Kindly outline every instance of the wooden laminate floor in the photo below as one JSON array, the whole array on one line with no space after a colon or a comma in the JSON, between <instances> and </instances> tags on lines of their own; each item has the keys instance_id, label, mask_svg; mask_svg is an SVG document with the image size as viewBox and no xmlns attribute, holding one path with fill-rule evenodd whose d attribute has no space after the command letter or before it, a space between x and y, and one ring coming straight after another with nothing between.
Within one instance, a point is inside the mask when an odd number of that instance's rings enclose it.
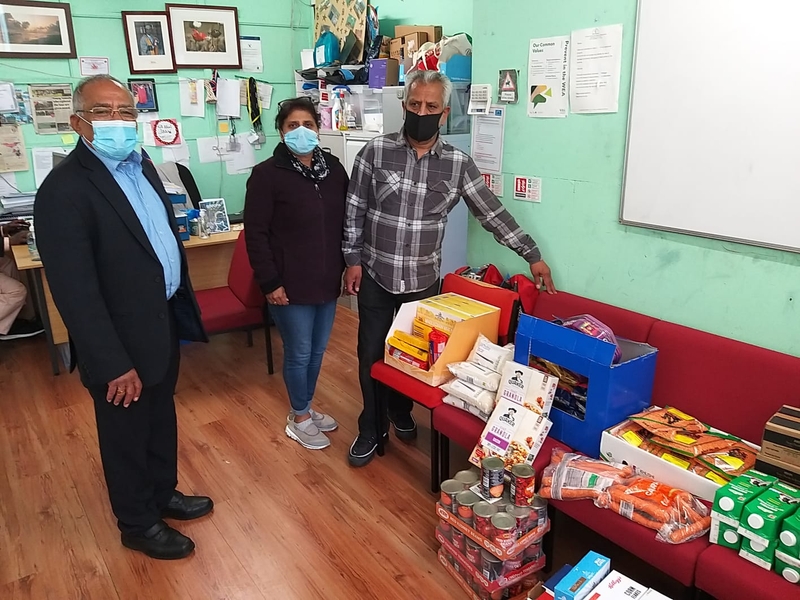
<instances>
[{"instance_id":1,"label":"wooden laminate floor","mask_svg":"<svg viewBox=\"0 0 800 600\"><path fill-rule=\"evenodd\" d=\"M76 374L52 377L43 339L0 344L0 599L186 600L190 599L344 600L351 599L459 599L465 595L436 562L434 498L429 491L429 414L423 409L417 414L421 436L412 446L392 439L385 455L359 471L349 467L345 457L355 434L360 404L355 352L356 314L340 308L317 392L316 407L337 417L341 428L330 435L333 446L323 451L307 451L283 433L289 403L280 373L268 376L264 361L263 334L257 334L254 348L246 347L244 333L214 337L210 345L184 345L176 400L179 425L179 487L183 492L211 495L217 505L212 516L177 526L198 543L195 555L183 561L160 562L122 548L108 502L100 463L92 405ZM276 340L276 366L281 366L280 341Z\"/></svg>"}]
</instances>

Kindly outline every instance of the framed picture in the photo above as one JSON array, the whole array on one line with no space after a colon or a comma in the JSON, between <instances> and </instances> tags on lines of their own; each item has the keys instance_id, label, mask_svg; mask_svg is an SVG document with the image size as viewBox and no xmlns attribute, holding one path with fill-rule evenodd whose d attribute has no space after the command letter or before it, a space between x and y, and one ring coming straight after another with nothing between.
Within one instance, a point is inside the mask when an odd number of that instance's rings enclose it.
<instances>
[{"instance_id":1,"label":"framed picture","mask_svg":"<svg viewBox=\"0 0 800 600\"><path fill-rule=\"evenodd\" d=\"M173 73L177 71L174 60L173 47L169 32L169 26L166 12L150 12L122 11L122 19L130 69L131 74L160 73Z\"/></svg>"},{"instance_id":2,"label":"framed picture","mask_svg":"<svg viewBox=\"0 0 800 600\"><path fill-rule=\"evenodd\" d=\"M216 199L202 200L199 203L199 209L206 210L206 213L210 234L221 233L230 231L230 226L229 217L227 212L225 200L221 198Z\"/></svg>"},{"instance_id":3,"label":"framed picture","mask_svg":"<svg viewBox=\"0 0 800 600\"><path fill-rule=\"evenodd\" d=\"M128 86L134 98L135 103L135 107L140 113L158 112L158 104L155 86L155 80L151 79L128 79Z\"/></svg>"},{"instance_id":4,"label":"framed picture","mask_svg":"<svg viewBox=\"0 0 800 600\"><path fill-rule=\"evenodd\" d=\"M70 6L66 3L44 2L21 0L3 0L0 4L0 58L77 58Z\"/></svg>"},{"instance_id":5,"label":"framed picture","mask_svg":"<svg viewBox=\"0 0 800 600\"><path fill-rule=\"evenodd\" d=\"M166 9L171 35L174 45L175 66L182 68L241 68L241 61L239 41L238 10L234 7L222 7L167 4Z\"/></svg>"}]
</instances>

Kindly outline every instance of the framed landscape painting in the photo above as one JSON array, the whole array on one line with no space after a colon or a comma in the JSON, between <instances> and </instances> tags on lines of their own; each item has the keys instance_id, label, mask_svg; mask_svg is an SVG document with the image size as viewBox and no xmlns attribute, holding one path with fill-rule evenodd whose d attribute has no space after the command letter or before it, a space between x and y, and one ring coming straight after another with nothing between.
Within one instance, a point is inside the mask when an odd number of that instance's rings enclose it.
<instances>
[{"instance_id":1,"label":"framed landscape painting","mask_svg":"<svg viewBox=\"0 0 800 600\"><path fill-rule=\"evenodd\" d=\"M175 63L178 68L241 68L241 62L239 38L238 11L236 7L222 7L167 4L166 8L174 49Z\"/></svg>"},{"instance_id":2,"label":"framed landscape painting","mask_svg":"<svg viewBox=\"0 0 800 600\"><path fill-rule=\"evenodd\" d=\"M43 2L20 0L0 0L0 58L77 58L70 6L68 3Z\"/></svg>"},{"instance_id":3,"label":"framed landscape painting","mask_svg":"<svg viewBox=\"0 0 800 600\"><path fill-rule=\"evenodd\" d=\"M169 32L169 25L166 12L154 12L122 11L122 19L130 69L131 74L158 73L173 73L177 71L174 62L173 47Z\"/></svg>"}]
</instances>

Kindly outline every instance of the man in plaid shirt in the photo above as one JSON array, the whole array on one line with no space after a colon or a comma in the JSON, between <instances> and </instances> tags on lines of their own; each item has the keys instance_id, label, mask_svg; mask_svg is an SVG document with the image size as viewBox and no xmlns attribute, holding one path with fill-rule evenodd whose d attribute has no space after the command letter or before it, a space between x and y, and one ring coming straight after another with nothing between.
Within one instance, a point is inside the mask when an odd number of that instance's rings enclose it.
<instances>
[{"instance_id":1,"label":"man in plaid shirt","mask_svg":"<svg viewBox=\"0 0 800 600\"><path fill-rule=\"evenodd\" d=\"M550 271L533 239L525 233L486 185L471 157L443 141L438 134L448 115L452 85L445 76L435 71L415 71L408 75L405 84L405 123L403 131L375 138L364 147L356 158L348 191L343 249L346 262L345 287L348 294L358 295L359 313L358 350L360 384L365 406L359 418L359 434L349 450L349 463L354 466L365 466L376 452L378 431L387 438L390 421L399 439L407 441L416 438L417 428L411 412L413 404L411 400L375 384L370 374L371 366L384 355L384 343L396 311L401 304L430 297L439 293L442 243L448 214L463 197L472 213L486 230L490 231L498 242L513 250L528 262L537 287L556 293ZM376 415L376 393L387 393L383 403L389 414Z\"/></svg>"}]
</instances>

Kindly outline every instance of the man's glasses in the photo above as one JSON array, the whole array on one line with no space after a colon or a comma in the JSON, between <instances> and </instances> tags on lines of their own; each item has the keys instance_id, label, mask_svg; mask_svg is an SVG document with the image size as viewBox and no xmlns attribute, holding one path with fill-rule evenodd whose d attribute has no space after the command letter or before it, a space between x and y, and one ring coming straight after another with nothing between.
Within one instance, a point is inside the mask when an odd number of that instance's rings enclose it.
<instances>
[{"instance_id":1,"label":"man's glasses","mask_svg":"<svg viewBox=\"0 0 800 600\"><path fill-rule=\"evenodd\" d=\"M77 113L88 113L92 115L95 120L112 120L114 113L118 114L120 119L126 121L136 121L139 114L139 112L136 108L125 107L117 109L113 109L109 107L96 107L92 109L74 111Z\"/></svg>"}]
</instances>

